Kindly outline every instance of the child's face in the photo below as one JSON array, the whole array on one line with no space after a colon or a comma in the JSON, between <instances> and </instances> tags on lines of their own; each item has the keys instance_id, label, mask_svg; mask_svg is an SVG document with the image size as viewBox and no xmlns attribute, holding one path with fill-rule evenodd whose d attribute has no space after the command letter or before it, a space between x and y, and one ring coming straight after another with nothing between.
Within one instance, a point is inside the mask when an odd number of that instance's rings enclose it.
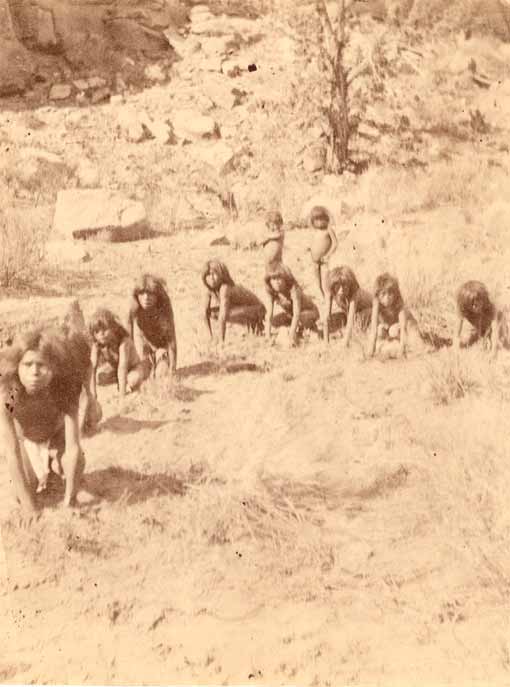
<instances>
[{"instance_id":1,"label":"child's face","mask_svg":"<svg viewBox=\"0 0 510 687\"><path fill-rule=\"evenodd\" d=\"M142 309L146 310L155 307L157 300L157 298L155 294L149 291L143 291L138 294L138 301Z\"/></svg>"},{"instance_id":2,"label":"child's face","mask_svg":"<svg viewBox=\"0 0 510 687\"><path fill-rule=\"evenodd\" d=\"M39 351L27 351L20 360L18 367L18 374L21 384L29 394L35 394L43 390L49 386L53 378L53 371L49 362Z\"/></svg>"},{"instance_id":3,"label":"child's face","mask_svg":"<svg viewBox=\"0 0 510 687\"><path fill-rule=\"evenodd\" d=\"M94 338L97 343L102 346L112 342L113 338L113 333L111 329L108 328L104 329L97 329L94 333Z\"/></svg>"},{"instance_id":4,"label":"child's face","mask_svg":"<svg viewBox=\"0 0 510 687\"><path fill-rule=\"evenodd\" d=\"M329 222L329 220L325 217L316 217L312 222L312 227L316 229L323 230L327 229Z\"/></svg>"},{"instance_id":5,"label":"child's face","mask_svg":"<svg viewBox=\"0 0 510 687\"><path fill-rule=\"evenodd\" d=\"M205 280L210 289L215 290L219 287L220 283L220 276L216 273L218 272L209 272L205 278Z\"/></svg>"},{"instance_id":6,"label":"child's face","mask_svg":"<svg viewBox=\"0 0 510 687\"><path fill-rule=\"evenodd\" d=\"M283 233L282 226L279 222L269 221L265 223L269 234L272 235L280 235Z\"/></svg>"},{"instance_id":7,"label":"child's face","mask_svg":"<svg viewBox=\"0 0 510 687\"><path fill-rule=\"evenodd\" d=\"M395 304L395 294L393 288L387 287L382 289L379 293L378 298L380 303L384 308L388 308Z\"/></svg>"},{"instance_id":8,"label":"child's face","mask_svg":"<svg viewBox=\"0 0 510 687\"><path fill-rule=\"evenodd\" d=\"M282 293L284 290L285 286L285 282L283 278L281 277L270 278L270 285L273 291L277 293Z\"/></svg>"}]
</instances>

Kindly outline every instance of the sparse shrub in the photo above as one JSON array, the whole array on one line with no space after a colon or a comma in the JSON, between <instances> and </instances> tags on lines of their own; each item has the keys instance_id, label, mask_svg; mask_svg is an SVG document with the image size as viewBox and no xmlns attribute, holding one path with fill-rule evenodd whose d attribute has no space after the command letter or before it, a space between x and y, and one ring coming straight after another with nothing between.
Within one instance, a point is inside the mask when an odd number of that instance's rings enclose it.
<instances>
[{"instance_id":1,"label":"sparse shrub","mask_svg":"<svg viewBox=\"0 0 510 687\"><path fill-rule=\"evenodd\" d=\"M476 375L470 370L464 357L457 356L454 352L449 351L444 354L438 354L433 361L427 361L426 365L427 377L427 382L429 385L430 394L434 402L439 405L447 405L453 401L463 398L469 394L480 390L480 382Z\"/></svg>"},{"instance_id":2,"label":"sparse shrub","mask_svg":"<svg viewBox=\"0 0 510 687\"><path fill-rule=\"evenodd\" d=\"M21 216L14 211L0 210L0 287L9 288L28 278L33 279L43 259L43 248L46 237L44 231L37 227L29 226L27 222L21 220Z\"/></svg>"}]
</instances>

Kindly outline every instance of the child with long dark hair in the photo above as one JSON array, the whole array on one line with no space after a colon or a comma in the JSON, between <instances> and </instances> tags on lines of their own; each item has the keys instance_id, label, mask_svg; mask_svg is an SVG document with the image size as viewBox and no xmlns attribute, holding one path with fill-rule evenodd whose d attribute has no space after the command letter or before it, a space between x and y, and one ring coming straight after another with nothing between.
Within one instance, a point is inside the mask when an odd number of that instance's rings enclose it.
<instances>
[{"instance_id":1,"label":"child with long dark hair","mask_svg":"<svg viewBox=\"0 0 510 687\"><path fill-rule=\"evenodd\" d=\"M326 276L324 289L325 293L325 311L323 317L324 337L326 342L329 342L329 334L331 329L340 329L345 325L344 338L344 344L348 348L351 338L356 317L363 330L368 327L372 305L372 298L370 294L361 288L353 271L347 266L343 265L330 270ZM337 304L338 312L332 313L333 303Z\"/></svg>"},{"instance_id":2,"label":"child with long dark hair","mask_svg":"<svg viewBox=\"0 0 510 687\"><path fill-rule=\"evenodd\" d=\"M138 389L150 373L150 364L145 360L140 359L133 342L127 331L112 312L106 309L99 309L93 315L89 323L89 328L93 341L91 353L92 373L92 393L97 399L97 384L104 385L116 383L121 397L128 392Z\"/></svg>"},{"instance_id":3,"label":"child with long dark hair","mask_svg":"<svg viewBox=\"0 0 510 687\"><path fill-rule=\"evenodd\" d=\"M297 341L298 335L304 329L316 330L316 324L319 317L319 311L310 297L304 294L302 289L289 268L281 264L266 274L264 281L267 301L266 308L266 337L271 338L271 327L289 327L289 338L293 346ZM281 312L274 317L274 306L279 305Z\"/></svg>"},{"instance_id":4,"label":"child with long dark hair","mask_svg":"<svg viewBox=\"0 0 510 687\"><path fill-rule=\"evenodd\" d=\"M209 260L204 265L201 276L205 288L203 312L205 325L212 338L211 319L218 319L221 342L225 340L227 322L246 326L248 330L260 334L263 330L263 323L265 311L264 305L255 294L246 288L234 282L227 267L223 262L216 260Z\"/></svg>"},{"instance_id":5,"label":"child with long dark hair","mask_svg":"<svg viewBox=\"0 0 510 687\"><path fill-rule=\"evenodd\" d=\"M129 315L129 331L141 360L146 359L150 362L152 373L155 377L164 376L170 372L175 373L177 364L177 345L173 310L167 290L165 281L161 278L150 274L143 274L135 283Z\"/></svg>"},{"instance_id":6,"label":"child with long dark hair","mask_svg":"<svg viewBox=\"0 0 510 687\"><path fill-rule=\"evenodd\" d=\"M80 484L85 464L84 456L81 449L78 413L80 393L86 380L89 361L83 357L77 338L67 338L63 331L46 328L37 328L19 336L11 347L7 348L0 357L0 451L6 458L16 499L24 509L30 512L36 509L38 493L45 490L50 471L65 477L64 505L73 505Z\"/></svg>"}]
</instances>

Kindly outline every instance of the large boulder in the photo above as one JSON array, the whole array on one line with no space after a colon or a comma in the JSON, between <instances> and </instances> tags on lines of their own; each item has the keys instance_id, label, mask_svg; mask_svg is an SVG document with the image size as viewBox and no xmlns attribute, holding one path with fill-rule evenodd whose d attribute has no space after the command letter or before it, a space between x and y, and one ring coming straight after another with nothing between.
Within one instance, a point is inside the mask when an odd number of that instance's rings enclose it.
<instances>
[{"instance_id":1,"label":"large boulder","mask_svg":"<svg viewBox=\"0 0 510 687\"><path fill-rule=\"evenodd\" d=\"M60 190L57 197L53 228L56 239L95 238L112 242L135 240L149 235L149 230L145 208L141 202L132 200L119 193L105 189Z\"/></svg>"}]
</instances>

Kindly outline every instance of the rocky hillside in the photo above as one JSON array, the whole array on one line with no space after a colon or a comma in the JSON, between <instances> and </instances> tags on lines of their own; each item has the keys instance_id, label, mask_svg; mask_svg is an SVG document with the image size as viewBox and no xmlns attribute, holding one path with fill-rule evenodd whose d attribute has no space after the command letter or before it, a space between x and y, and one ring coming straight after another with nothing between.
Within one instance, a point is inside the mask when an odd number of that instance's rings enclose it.
<instances>
[{"instance_id":1,"label":"rocky hillside","mask_svg":"<svg viewBox=\"0 0 510 687\"><path fill-rule=\"evenodd\" d=\"M25 102L37 103L47 97L53 100L68 100L80 96L83 102L93 89L86 81L86 77L102 77L109 88L124 90L127 86L150 80L144 73L145 65L157 61L162 65L162 77L166 78L166 70L172 63L174 55L170 40L172 32L181 31L186 19L186 10L179 3L163 0L132 2L125 0L104 0L70 3L48 0L29 2L25 0L0 0L0 62L2 66L0 80L0 96L25 95ZM96 95L95 103L108 97L104 90L100 96Z\"/></svg>"}]
</instances>

